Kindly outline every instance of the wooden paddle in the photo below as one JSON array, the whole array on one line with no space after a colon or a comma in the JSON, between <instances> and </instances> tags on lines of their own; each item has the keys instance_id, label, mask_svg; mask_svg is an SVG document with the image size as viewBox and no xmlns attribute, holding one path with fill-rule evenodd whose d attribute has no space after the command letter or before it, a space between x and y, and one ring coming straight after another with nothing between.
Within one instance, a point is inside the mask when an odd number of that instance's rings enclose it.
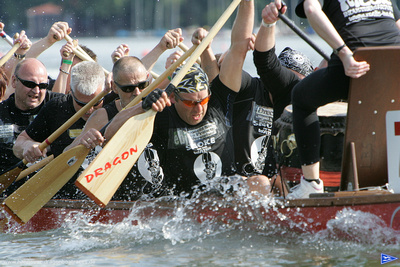
<instances>
[{"instance_id":1,"label":"wooden paddle","mask_svg":"<svg viewBox=\"0 0 400 267\"><path fill-rule=\"evenodd\" d=\"M3 203L3 207L18 223L25 223L46 203L50 200L59 189L61 189L76 172L86 157L82 157L76 156L82 154L87 155L90 150L82 145L79 145L61 154L48 164L35 175L9 196ZM36 192L41 192L42 194L37 195ZM53 188L59 188L54 192ZM56 160L60 158L65 160ZM57 180L53 178L57 176ZM50 177L54 179L47 179Z\"/></svg>"},{"instance_id":2,"label":"wooden paddle","mask_svg":"<svg viewBox=\"0 0 400 267\"><path fill-rule=\"evenodd\" d=\"M44 141L39 145L39 149L42 151L58 138L59 136L67 130L93 106L102 98L109 92L103 91L99 94L77 112L68 120L53 133ZM6 188L12 184L21 172L28 162L24 159L18 163L0 174L0 193L4 191Z\"/></svg>"},{"instance_id":3,"label":"wooden paddle","mask_svg":"<svg viewBox=\"0 0 400 267\"><path fill-rule=\"evenodd\" d=\"M18 181L22 179L32 173L40 169L46 165L54 159L54 155L51 155L47 157L34 164L30 166L26 169L21 172L18 176L15 181Z\"/></svg>"},{"instance_id":4,"label":"wooden paddle","mask_svg":"<svg viewBox=\"0 0 400 267\"><path fill-rule=\"evenodd\" d=\"M90 61L94 62L96 60L94 60L78 45L73 49L73 53L81 59L81 60L86 61ZM64 39L68 41L69 41L73 42L73 39L68 35L66 35ZM105 75L108 75L109 73L110 72L103 68Z\"/></svg>"},{"instance_id":5,"label":"wooden paddle","mask_svg":"<svg viewBox=\"0 0 400 267\"><path fill-rule=\"evenodd\" d=\"M95 159L78 178L75 184L80 189L92 199L101 207L105 207L108 203L150 140L152 135L156 112L150 110L142 114L129 118L115 134ZM167 89L171 87L177 86L197 59L203 52L234 11L241 0L234 0L211 29L207 35L193 53L190 58L173 79Z\"/></svg>"},{"instance_id":6,"label":"wooden paddle","mask_svg":"<svg viewBox=\"0 0 400 267\"><path fill-rule=\"evenodd\" d=\"M283 22L297 34L306 42L313 48L315 49L315 51L319 53L325 60L329 61L330 57L329 55L328 55L311 40L295 23L284 15L285 14L279 13L278 16Z\"/></svg>"},{"instance_id":7,"label":"wooden paddle","mask_svg":"<svg viewBox=\"0 0 400 267\"><path fill-rule=\"evenodd\" d=\"M178 45L180 49L184 52L186 52L189 48L182 42L180 43L178 44L180 45ZM196 62L200 65L201 65L201 61L199 57L197 60L196 58Z\"/></svg>"},{"instance_id":8,"label":"wooden paddle","mask_svg":"<svg viewBox=\"0 0 400 267\"><path fill-rule=\"evenodd\" d=\"M78 170L83 161L84 161L90 150L83 145L79 145L61 154L52 161L6 199L3 204L5 210L13 216L15 220L21 223L25 223L51 199L71 178ZM172 74L175 69L185 60L189 57L196 47L194 46L183 55L162 74L147 88L138 96L127 105L126 108L133 106L141 101L142 97L146 96L153 90L165 79Z\"/></svg>"},{"instance_id":9,"label":"wooden paddle","mask_svg":"<svg viewBox=\"0 0 400 267\"><path fill-rule=\"evenodd\" d=\"M19 43L15 43L17 44L14 44L12 48L0 59L0 67L4 65L14 54L16 50L20 47L21 44Z\"/></svg>"},{"instance_id":10,"label":"wooden paddle","mask_svg":"<svg viewBox=\"0 0 400 267\"><path fill-rule=\"evenodd\" d=\"M8 34L3 31L5 30L1 30L0 33L0 37L1 37L8 43L9 43L10 46L13 46L13 40Z\"/></svg>"}]
</instances>

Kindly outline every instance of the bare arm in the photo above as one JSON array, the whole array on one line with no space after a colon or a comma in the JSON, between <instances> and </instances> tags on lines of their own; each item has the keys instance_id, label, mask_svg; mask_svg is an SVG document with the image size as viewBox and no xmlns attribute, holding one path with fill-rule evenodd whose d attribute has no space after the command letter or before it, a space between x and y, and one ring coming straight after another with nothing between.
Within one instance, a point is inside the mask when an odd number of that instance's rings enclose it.
<instances>
[{"instance_id":1,"label":"bare arm","mask_svg":"<svg viewBox=\"0 0 400 267\"><path fill-rule=\"evenodd\" d=\"M254 21L254 2L252 1L242 0L239 6L238 12L232 29L231 40L231 47L229 50L222 63L220 71L220 79L223 84L232 90L236 92L240 91L243 64L252 38L252 33Z\"/></svg>"},{"instance_id":2,"label":"bare arm","mask_svg":"<svg viewBox=\"0 0 400 267\"><path fill-rule=\"evenodd\" d=\"M28 162L32 163L36 161L38 159L43 156L44 158L46 155L46 149L44 149L42 153L39 148L40 143L33 140L26 132L27 131L23 131L18 137L13 147L13 151L16 157L21 158L19 159L24 159Z\"/></svg>"},{"instance_id":3,"label":"bare arm","mask_svg":"<svg viewBox=\"0 0 400 267\"><path fill-rule=\"evenodd\" d=\"M21 44L19 48L16 50L15 54L18 55L24 56L28 52L31 47L32 43L31 42L27 37L24 30L20 32L19 37L14 40L14 44L19 43ZM4 70L6 74L10 81L14 71L14 70L16 66L22 59L17 58L13 56L6 62L4 66ZM7 87L5 95L3 99L7 99L15 91L10 82L9 83Z\"/></svg>"},{"instance_id":4,"label":"bare arm","mask_svg":"<svg viewBox=\"0 0 400 267\"><path fill-rule=\"evenodd\" d=\"M69 27L67 22L57 22L53 24L48 33L47 36L39 40L32 45L32 47L27 54L28 59L30 57L34 58L38 57L41 53L50 47L56 42L62 40L66 35L71 33L72 29L70 28Z\"/></svg>"},{"instance_id":5,"label":"bare arm","mask_svg":"<svg viewBox=\"0 0 400 267\"><path fill-rule=\"evenodd\" d=\"M62 58L62 65L61 63L59 74L56 80L52 90L53 92L66 93L67 82L70 76L69 75L72 65L72 61L74 57L73 51L74 45L72 42L68 42L60 49L60 53Z\"/></svg>"},{"instance_id":6,"label":"bare arm","mask_svg":"<svg viewBox=\"0 0 400 267\"><path fill-rule=\"evenodd\" d=\"M262 24L259 29L256 39L255 44L255 48L257 51L264 52L271 50L275 45L276 41L275 36L275 24L278 19L279 10L281 10L282 14L286 13L287 8L285 5L282 9L282 5L281 0L277 0L267 5L266 5L262 12L262 19L266 27Z\"/></svg>"},{"instance_id":7,"label":"bare arm","mask_svg":"<svg viewBox=\"0 0 400 267\"><path fill-rule=\"evenodd\" d=\"M98 145L102 145L104 139L99 130L108 123L108 117L107 112L104 108L100 108L93 113L86 122L85 126L80 134L74 140L71 144L64 149L64 152L72 148L81 144L89 148L93 148Z\"/></svg>"},{"instance_id":8,"label":"bare arm","mask_svg":"<svg viewBox=\"0 0 400 267\"><path fill-rule=\"evenodd\" d=\"M141 59L144 65L148 71L150 71L162 53L168 49L171 49L176 47L179 43L183 41L182 32L183 31L179 28L171 30L170 30L165 34L157 45L146 55Z\"/></svg>"},{"instance_id":9,"label":"bare arm","mask_svg":"<svg viewBox=\"0 0 400 267\"><path fill-rule=\"evenodd\" d=\"M304 5L304 10L310 24L319 36L325 40L333 49L337 49L345 43L330 21L322 10L321 6L318 0L305 0ZM346 46L342 49L341 49L338 55L343 63L345 70L346 75L353 78L357 78L363 75L368 71L370 67L368 63L364 61L360 62L355 61L353 57L353 52Z\"/></svg>"},{"instance_id":10,"label":"bare arm","mask_svg":"<svg viewBox=\"0 0 400 267\"><path fill-rule=\"evenodd\" d=\"M203 70L204 70L208 77L209 81L212 81L219 73L219 68L218 63L214 54L211 48L211 43L210 43L201 55L201 66ZM193 45L199 45L202 41L208 34L208 31L203 28L199 28L193 33L192 37L192 41Z\"/></svg>"},{"instance_id":11,"label":"bare arm","mask_svg":"<svg viewBox=\"0 0 400 267\"><path fill-rule=\"evenodd\" d=\"M14 41L14 46L16 43L20 43L19 47L15 52L16 55L24 56L28 52L32 45L31 41L28 38L25 33L25 31L21 31L18 37ZM15 67L22 59L19 59L13 56L5 63L4 68L7 77L11 78L12 75Z\"/></svg>"}]
</instances>

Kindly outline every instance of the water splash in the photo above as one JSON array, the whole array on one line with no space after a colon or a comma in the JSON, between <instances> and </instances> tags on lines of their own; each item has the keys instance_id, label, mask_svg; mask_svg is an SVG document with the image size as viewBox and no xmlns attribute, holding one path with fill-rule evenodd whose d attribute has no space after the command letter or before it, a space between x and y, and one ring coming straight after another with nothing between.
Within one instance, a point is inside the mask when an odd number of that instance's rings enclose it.
<instances>
[{"instance_id":1,"label":"water splash","mask_svg":"<svg viewBox=\"0 0 400 267\"><path fill-rule=\"evenodd\" d=\"M335 219L330 220L327 224L327 229L319 232L315 237L319 239L327 237L334 240L350 240L357 243L365 244L378 245L382 246L382 244L387 245L400 246L400 232L386 226L385 222L377 216L373 214L361 211L356 211L350 208L345 208L337 213Z\"/></svg>"}]
</instances>

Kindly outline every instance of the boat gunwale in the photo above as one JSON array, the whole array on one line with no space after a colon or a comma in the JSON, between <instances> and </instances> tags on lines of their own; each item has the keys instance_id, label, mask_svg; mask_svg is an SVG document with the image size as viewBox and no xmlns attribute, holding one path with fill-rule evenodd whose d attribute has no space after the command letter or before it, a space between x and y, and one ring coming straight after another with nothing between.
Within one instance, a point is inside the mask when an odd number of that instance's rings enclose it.
<instances>
[{"instance_id":1,"label":"boat gunwale","mask_svg":"<svg viewBox=\"0 0 400 267\"><path fill-rule=\"evenodd\" d=\"M319 197L304 199L295 199L291 200L287 199L281 199L277 198L277 203L281 205L282 208L309 207L320 207L343 206L368 205L379 204L400 203L400 194L388 194L382 193L380 194L375 193L370 194L347 196L333 196ZM136 206L140 207L142 203L155 204L157 208L169 208L175 206L175 201L171 200L165 200L161 201L157 199L146 201L136 200L138 201L111 201L105 208L101 208L91 200L80 200L58 199L51 199L43 208L55 208L78 209L109 210L128 210Z\"/></svg>"}]
</instances>

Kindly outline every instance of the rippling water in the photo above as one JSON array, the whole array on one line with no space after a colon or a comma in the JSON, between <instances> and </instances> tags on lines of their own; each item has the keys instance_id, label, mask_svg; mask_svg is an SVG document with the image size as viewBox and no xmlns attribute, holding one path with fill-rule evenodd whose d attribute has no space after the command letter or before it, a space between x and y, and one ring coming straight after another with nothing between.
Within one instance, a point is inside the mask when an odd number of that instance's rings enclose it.
<instances>
[{"instance_id":1,"label":"rippling water","mask_svg":"<svg viewBox=\"0 0 400 267\"><path fill-rule=\"evenodd\" d=\"M140 210L133 209L129 217L120 223L107 225L89 223L89 218L83 215L75 220L67 220L61 228L45 232L20 234L8 233L0 233L0 266L63 266L67 265L78 266L184 266L380 266L381 252L400 258L400 233L386 227L381 220L374 215L353 210L348 208L337 214L336 218L330 221L327 229L314 234L296 232L281 225L259 220L255 213L253 223L239 221L229 224L214 221L196 222L191 215L191 211L196 201L176 207L173 215L166 218L151 218L140 220L138 225L132 224ZM81 38L80 43L92 48L98 55L100 64L108 70L112 67L110 54L121 42L131 45L131 54L141 57L158 43L160 37L136 37L134 38ZM307 54L316 66L322 58L297 36L280 36L277 40L277 52L286 46L290 46ZM57 74L60 61L59 50L62 44L60 41L39 57L48 68L50 75L55 78ZM214 52L222 52L229 47L229 33L221 33L213 43ZM160 74L164 69L164 62L169 53L165 53L153 70ZM250 53L243 68L256 76ZM327 45L314 35L313 39L327 52L331 53ZM400 266L400 260L387 264L387 266ZM191 36L186 36L185 43L189 46ZM0 45L1 51L8 50L8 46Z\"/></svg>"},{"instance_id":2,"label":"rippling water","mask_svg":"<svg viewBox=\"0 0 400 267\"><path fill-rule=\"evenodd\" d=\"M254 219L250 222L238 221L226 223L211 219L199 222L193 217L193 209L199 202L195 199L178 201L169 217L151 217L144 219L140 217L141 207L133 208L129 216L120 223L112 224L89 223L90 217L80 213L72 219L66 220L61 228L44 232L19 234L9 233L0 234L0 266L25 266L40 265L63 266L67 265L90 266L108 265L119 266L379 266L381 253L400 257L400 233L385 226L382 220L374 215L346 208L337 214L335 219L329 221L326 229L313 234L294 231L293 228L262 220L254 207L262 206L273 208L274 201L266 199L259 201L251 201L243 199L236 204L236 208L242 211L244 216L250 216ZM223 207L223 203L211 199L215 208ZM400 266L395 260L390 266ZM153 207L157 208L157 203L152 203ZM132 224L138 220L138 225Z\"/></svg>"}]
</instances>

